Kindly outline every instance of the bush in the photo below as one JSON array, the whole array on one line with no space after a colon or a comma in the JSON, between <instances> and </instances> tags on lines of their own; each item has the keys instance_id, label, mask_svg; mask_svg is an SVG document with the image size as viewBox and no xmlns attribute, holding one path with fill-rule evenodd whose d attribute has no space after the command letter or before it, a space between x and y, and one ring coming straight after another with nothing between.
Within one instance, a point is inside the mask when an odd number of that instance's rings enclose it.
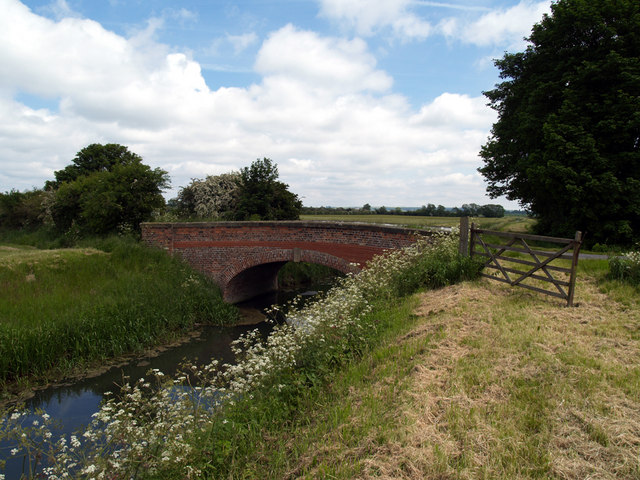
<instances>
[{"instance_id":1,"label":"bush","mask_svg":"<svg viewBox=\"0 0 640 480\"><path fill-rule=\"evenodd\" d=\"M610 278L627 282L634 285L640 285L640 251L632 251L634 252L629 252L622 256L611 258L609 262L610 272Z\"/></svg>"},{"instance_id":2,"label":"bush","mask_svg":"<svg viewBox=\"0 0 640 480\"><path fill-rule=\"evenodd\" d=\"M0 227L5 228L22 228L35 227L43 224L44 212L43 202L45 195L45 191L35 189L30 191L20 192L16 190L11 190L10 192L0 193Z\"/></svg>"}]
</instances>

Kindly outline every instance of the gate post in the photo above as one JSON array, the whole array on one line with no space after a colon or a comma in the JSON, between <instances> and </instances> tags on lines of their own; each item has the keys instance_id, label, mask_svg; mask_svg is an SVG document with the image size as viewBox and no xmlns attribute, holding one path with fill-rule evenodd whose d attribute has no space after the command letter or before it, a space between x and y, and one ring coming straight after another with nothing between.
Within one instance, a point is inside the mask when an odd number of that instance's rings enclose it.
<instances>
[{"instance_id":1,"label":"gate post","mask_svg":"<svg viewBox=\"0 0 640 480\"><path fill-rule=\"evenodd\" d=\"M573 253L569 285L568 289L567 304L569 307L573 306L574 293L576 280L577 267L581 245L583 238L582 232L576 230L573 243Z\"/></svg>"},{"instance_id":2,"label":"gate post","mask_svg":"<svg viewBox=\"0 0 640 480\"><path fill-rule=\"evenodd\" d=\"M459 254L462 256L469 256L469 217L460 217L460 232Z\"/></svg>"}]
</instances>

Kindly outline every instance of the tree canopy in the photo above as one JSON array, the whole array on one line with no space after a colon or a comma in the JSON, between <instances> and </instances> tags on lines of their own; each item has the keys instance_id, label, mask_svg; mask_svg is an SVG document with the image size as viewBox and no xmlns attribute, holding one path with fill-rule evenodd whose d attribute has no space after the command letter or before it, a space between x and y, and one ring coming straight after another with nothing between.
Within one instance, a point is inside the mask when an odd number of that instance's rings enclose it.
<instances>
[{"instance_id":1,"label":"tree canopy","mask_svg":"<svg viewBox=\"0 0 640 480\"><path fill-rule=\"evenodd\" d=\"M552 12L534 26L526 50L518 53L506 53L502 59L496 61L502 81L492 90L485 93L499 117L480 153L485 165L478 170L488 179L488 190L492 198L503 195L518 201L539 219L538 226L540 233L569 236L576 230L587 231L590 242L625 243L637 242L640 232L640 4L635 0L560 0L552 5Z\"/></svg>"},{"instance_id":2,"label":"tree canopy","mask_svg":"<svg viewBox=\"0 0 640 480\"><path fill-rule=\"evenodd\" d=\"M239 172L231 172L214 176L210 175L203 179L192 179L190 184L180 189L176 204L178 215L184 217L196 217L207 219L227 218L238 201L242 180Z\"/></svg>"},{"instance_id":3,"label":"tree canopy","mask_svg":"<svg viewBox=\"0 0 640 480\"><path fill-rule=\"evenodd\" d=\"M20 192L14 189L8 192L0 193L0 228L7 228L11 229L35 227L42 225L44 219L45 213L43 205L43 201L46 194L43 190L35 189L28 191Z\"/></svg>"},{"instance_id":4,"label":"tree canopy","mask_svg":"<svg viewBox=\"0 0 640 480\"><path fill-rule=\"evenodd\" d=\"M289 191L287 184L278 181L279 174L276 164L267 158L255 160L249 167L242 168L240 172L240 186L238 200L230 216L235 220L293 220L298 219L302 207L302 203L298 196Z\"/></svg>"},{"instance_id":5,"label":"tree canopy","mask_svg":"<svg viewBox=\"0 0 640 480\"><path fill-rule=\"evenodd\" d=\"M56 226L65 231L75 225L81 233L104 234L126 229L139 230L140 223L151 218L152 211L165 205L160 191L169 186L168 173L158 168L153 169L142 163L142 158L121 145L113 144L102 145L92 144L77 153L72 164L55 173L56 181L47 185L55 191L55 198L51 207L51 214Z\"/></svg>"},{"instance_id":6,"label":"tree canopy","mask_svg":"<svg viewBox=\"0 0 640 480\"><path fill-rule=\"evenodd\" d=\"M297 196L288 190L288 185L280 182L277 166L271 159L264 158L255 160L249 167L244 167L238 172L230 172L215 176L208 176L203 179L193 179L189 185L181 188L177 198L171 201L175 206L175 213L182 217L195 217L203 219L249 220L287 220L298 219L303 205Z\"/></svg>"}]
</instances>

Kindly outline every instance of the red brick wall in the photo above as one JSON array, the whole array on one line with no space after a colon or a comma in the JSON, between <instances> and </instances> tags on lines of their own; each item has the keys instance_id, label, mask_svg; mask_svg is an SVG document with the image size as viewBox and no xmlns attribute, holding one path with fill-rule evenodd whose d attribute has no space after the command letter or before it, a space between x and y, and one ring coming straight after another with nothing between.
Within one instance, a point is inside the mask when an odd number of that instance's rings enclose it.
<instances>
[{"instance_id":1,"label":"red brick wall","mask_svg":"<svg viewBox=\"0 0 640 480\"><path fill-rule=\"evenodd\" d=\"M227 291L227 287L235 277L246 270L261 265L279 262L298 261L323 264L344 272L356 271L374 256L390 249L402 248L416 241L416 232L409 229L369 224L290 221L284 222L222 222L200 223L142 223L142 238L145 243L165 249L170 253L178 254L198 270L210 275L223 291L226 299L237 301L233 291ZM418 235L428 236L430 232L420 231Z\"/></svg>"}]
</instances>

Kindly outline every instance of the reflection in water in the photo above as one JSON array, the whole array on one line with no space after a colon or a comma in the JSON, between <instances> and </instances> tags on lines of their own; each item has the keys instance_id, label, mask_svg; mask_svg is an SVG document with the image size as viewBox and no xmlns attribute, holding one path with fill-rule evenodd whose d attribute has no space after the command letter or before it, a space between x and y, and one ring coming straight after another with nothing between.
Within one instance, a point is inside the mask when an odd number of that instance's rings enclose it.
<instances>
[{"instance_id":1,"label":"reflection in water","mask_svg":"<svg viewBox=\"0 0 640 480\"><path fill-rule=\"evenodd\" d=\"M182 363L186 360L198 365L206 364L215 359L223 363L232 363L234 357L229 345L241 335L256 328L266 335L272 328L271 323L263 322L257 324L228 327L218 327L208 326L202 327L200 335L186 343L169 349L154 357L138 357L127 365L114 367L96 377L80 380L68 385L52 387L38 391L25 405L28 411L43 410L53 419L61 423L60 433L69 435L81 429L91 421L91 417L98 409L106 391L117 392L128 376L130 384L144 376L151 368L158 369L168 375L174 374ZM301 292L273 292L260 296L238 305L245 316L245 321L250 322L264 318L260 311L274 304L283 304L298 294L309 297L318 292L314 291ZM7 480L20 477L23 468L22 457L11 457L9 451L13 447L5 442L0 442L0 460L7 460L4 473Z\"/></svg>"}]
</instances>

